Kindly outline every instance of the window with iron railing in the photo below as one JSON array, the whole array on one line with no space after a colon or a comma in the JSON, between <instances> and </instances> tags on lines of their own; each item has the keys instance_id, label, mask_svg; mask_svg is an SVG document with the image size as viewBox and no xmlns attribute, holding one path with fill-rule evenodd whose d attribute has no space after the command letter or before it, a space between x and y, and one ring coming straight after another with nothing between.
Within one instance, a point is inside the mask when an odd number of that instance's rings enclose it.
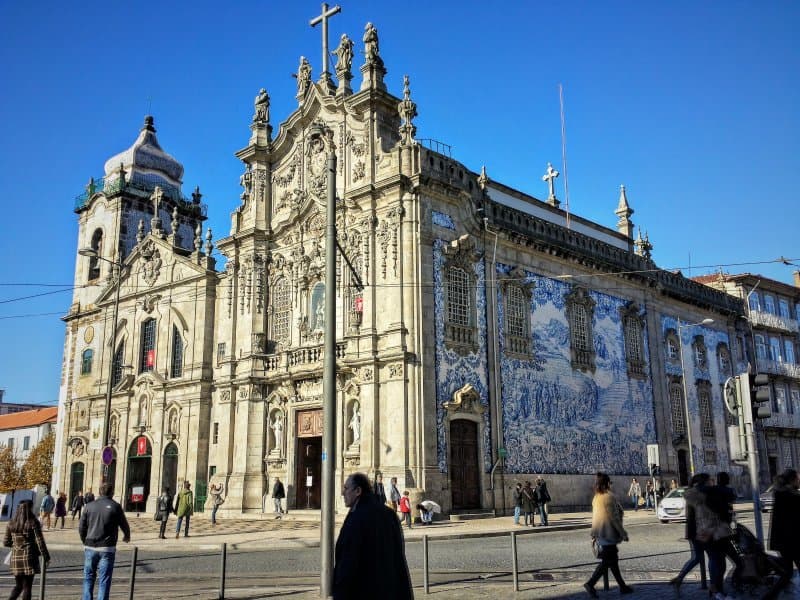
<instances>
[{"instance_id":1,"label":"window with iron railing","mask_svg":"<svg viewBox=\"0 0 800 600\"><path fill-rule=\"evenodd\" d=\"M706 384L702 384L698 386L698 399L701 421L702 434L704 438L715 438L714 422L712 410L710 390Z\"/></svg>"},{"instance_id":2,"label":"window with iron railing","mask_svg":"<svg viewBox=\"0 0 800 600\"><path fill-rule=\"evenodd\" d=\"M673 429L674 434L685 435L686 431L685 424L683 391L680 383L675 382L671 384L669 389L670 405Z\"/></svg>"},{"instance_id":3,"label":"window with iron railing","mask_svg":"<svg viewBox=\"0 0 800 600\"><path fill-rule=\"evenodd\" d=\"M291 296L289 283L287 279L282 277L275 284L272 291L273 303L272 328L272 339L279 344L288 344L290 335L291 307Z\"/></svg>"},{"instance_id":4,"label":"window with iron railing","mask_svg":"<svg viewBox=\"0 0 800 600\"><path fill-rule=\"evenodd\" d=\"M142 323L141 334L140 371L142 373L152 371L155 365L155 349L156 323L155 319L148 319Z\"/></svg>"}]
</instances>

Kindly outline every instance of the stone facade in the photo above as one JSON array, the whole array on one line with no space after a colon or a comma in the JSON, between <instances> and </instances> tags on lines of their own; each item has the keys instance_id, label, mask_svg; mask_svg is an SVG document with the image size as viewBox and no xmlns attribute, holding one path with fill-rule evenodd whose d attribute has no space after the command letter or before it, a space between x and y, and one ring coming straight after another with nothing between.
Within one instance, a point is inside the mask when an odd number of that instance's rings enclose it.
<instances>
[{"instance_id":1,"label":"stone facade","mask_svg":"<svg viewBox=\"0 0 800 600\"><path fill-rule=\"evenodd\" d=\"M146 173L152 188L107 184L119 178L109 163L105 182L79 202L79 248L93 247L107 260L122 260L116 337L111 341L118 271L81 255L76 265L76 284L98 284L77 289L67 318L56 488L70 488L71 464L85 462L87 481L98 481L106 384L113 375L110 440L119 466L113 472L119 495L129 499L134 487L145 487L145 505L151 509L159 487L186 479L196 484L201 505L207 481L222 481L228 496L221 510L235 515L262 511L274 476L286 482L290 509L319 506L324 298L333 287L337 302L336 482L357 470L398 478L400 488L439 502L447 511L509 507L514 482L545 473L556 506L587 505L591 475L600 468L620 477L646 473L645 445L658 442L667 477L685 469L686 436L674 436L669 388L679 374L665 360L670 322L714 319L714 325L691 330L692 339L703 338L710 355L736 334L741 301L658 268L650 258L650 240L633 237L632 213L623 188L617 207L617 231L564 212L554 195L545 202L494 181L452 159L444 146L428 147L415 140L417 108L406 76L402 98L388 92L375 29L371 28L358 92L352 92L349 46L342 41L337 88L327 77L313 83L304 59L298 73L298 107L273 134L266 91L257 95L248 145L236 154L243 162L241 203L232 214L230 235L215 242L227 262L219 272L210 256L213 244L198 231L204 215L198 190L190 201L180 195L180 172L157 144L153 131L142 152L124 152L121 171ZM326 151L317 123L332 130L337 156L337 240L349 261L338 259L336 282L325 282ZM739 472L728 463L717 367L693 372L709 386L716 452L708 453L699 417L691 421L696 465ZM70 451L76 439L91 450L79 458ZM86 349L93 349L93 365L81 375ZM682 347L688 366L694 355L689 339Z\"/></svg>"}]
</instances>

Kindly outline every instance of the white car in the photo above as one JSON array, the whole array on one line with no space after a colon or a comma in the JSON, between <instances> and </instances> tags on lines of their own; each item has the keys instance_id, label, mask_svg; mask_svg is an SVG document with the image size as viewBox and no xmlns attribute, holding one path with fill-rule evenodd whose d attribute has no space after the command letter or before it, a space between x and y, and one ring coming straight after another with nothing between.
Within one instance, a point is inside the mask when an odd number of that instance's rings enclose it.
<instances>
[{"instance_id":1,"label":"white car","mask_svg":"<svg viewBox=\"0 0 800 600\"><path fill-rule=\"evenodd\" d=\"M686 503L684 497L687 487L680 487L669 492L658 504L657 517L663 524L671 521L685 521L686 517Z\"/></svg>"}]
</instances>

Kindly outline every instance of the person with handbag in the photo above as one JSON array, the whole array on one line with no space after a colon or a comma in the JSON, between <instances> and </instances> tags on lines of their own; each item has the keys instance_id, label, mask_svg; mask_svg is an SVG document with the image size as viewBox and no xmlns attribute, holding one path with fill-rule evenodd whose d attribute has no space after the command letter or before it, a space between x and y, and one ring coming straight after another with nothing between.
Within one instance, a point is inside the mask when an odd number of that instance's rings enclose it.
<instances>
[{"instance_id":1,"label":"person with handbag","mask_svg":"<svg viewBox=\"0 0 800 600\"><path fill-rule=\"evenodd\" d=\"M634 511L638 511L639 504L639 500L641 496L641 487L637 479L633 478L630 486L628 492L628 496L630 497Z\"/></svg>"},{"instance_id":2,"label":"person with handbag","mask_svg":"<svg viewBox=\"0 0 800 600\"><path fill-rule=\"evenodd\" d=\"M707 541L701 540L698 536L698 512L702 510L705 504L705 495L701 489L707 485L709 475L705 473L699 473L692 476L691 486L685 493L684 497L686 505L686 516L685 537L689 542L692 554L690 559L686 561L678 575L669 581L670 585L674 587L677 594L686 575L696 566L700 565L701 583L701 589L707 589L707 583L705 555L707 548Z\"/></svg>"},{"instance_id":3,"label":"person with handbag","mask_svg":"<svg viewBox=\"0 0 800 600\"><path fill-rule=\"evenodd\" d=\"M218 509L224 502L223 494L224 488L222 482L215 483L217 484L212 484L209 490L209 493L211 497L212 505L211 520L212 526L216 526L216 516Z\"/></svg>"},{"instance_id":4,"label":"person with handbag","mask_svg":"<svg viewBox=\"0 0 800 600\"><path fill-rule=\"evenodd\" d=\"M601 559L590 579L584 584L584 588L590 597L595 598L599 597L594 587L597 581L610 570L619 586L620 594L629 594L634 591L632 587L626 584L619 569L618 556L618 544L629 539L628 535L623 526L623 510L619 503L611 492L611 480L607 473L597 472L594 486L595 492L592 502L592 519L591 534L593 548L597 547L597 558Z\"/></svg>"},{"instance_id":5,"label":"person with handbag","mask_svg":"<svg viewBox=\"0 0 800 600\"><path fill-rule=\"evenodd\" d=\"M16 511L7 526L4 539L4 546L11 548L10 569L15 581L15 585L8 598L14 600L20 597L24 600L31 598L34 575L40 573L39 556L43 558L47 566L51 560L42 532L40 523L33 513L32 500L23 500L18 506Z\"/></svg>"},{"instance_id":6,"label":"person with handbag","mask_svg":"<svg viewBox=\"0 0 800 600\"><path fill-rule=\"evenodd\" d=\"M154 517L154 521L160 521L159 539L166 539L165 533L169 515L172 511L172 498L169 487L164 487L157 501L156 510Z\"/></svg>"}]
</instances>

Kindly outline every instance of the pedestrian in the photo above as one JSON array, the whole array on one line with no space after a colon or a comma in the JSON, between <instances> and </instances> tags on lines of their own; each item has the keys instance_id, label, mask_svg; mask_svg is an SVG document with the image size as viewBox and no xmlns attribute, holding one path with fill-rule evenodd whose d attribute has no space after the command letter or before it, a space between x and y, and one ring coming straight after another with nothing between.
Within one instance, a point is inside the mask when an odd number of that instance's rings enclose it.
<instances>
[{"instance_id":1,"label":"pedestrian","mask_svg":"<svg viewBox=\"0 0 800 600\"><path fill-rule=\"evenodd\" d=\"M279 521L282 517L283 513L282 501L285 496L285 488L279 477L275 476L272 492L276 517Z\"/></svg>"},{"instance_id":2,"label":"pedestrian","mask_svg":"<svg viewBox=\"0 0 800 600\"><path fill-rule=\"evenodd\" d=\"M407 490L405 490L401 499L400 498L399 506L401 514L402 519L406 524L409 529L412 527L411 516L410 492Z\"/></svg>"},{"instance_id":3,"label":"pedestrian","mask_svg":"<svg viewBox=\"0 0 800 600\"><path fill-rule=\"evenodd\" d=\"M731 576L734 587L738 587L744 565L740 556L733 544L734 533L732 525L734 517L733 505L736 500L736 493L730 486L730 477L728 472L717 472L716 483L713 492L714 497L718 499L719 506L720 526L717 531L717 537L715 541L718 551L722 553L723 567L725 557L729 558L735 567Z\"/></svg>"},{"instance_id":4,"label":"pedestrian","mask_svg":"<svg viewBox=\"0 0 800 600\"><path fill-rule=\"evenodd\" d=\"M629 539L628 535L623 526L623 509L611 492L611 484L610 477L605 473L599 471L596 475L595 492L592 502L592 516L591 537L597 543L599 550L597 555L600 561L593 574L583 586L591 598L599 598L594 588L595 583L610 570L617 582L621 594L629 594L633 592L633 588L625 583L619 570L618 557L618 544Z\"/></svg>"},{"instance_id":5,"label":"pedestrian","mask_svg":"<svg viewBox=\"0 0 800 600\"><path fill-rule=\"evenodd\" d=\"M679 487L677 482L675 479L671 479L669 487L670 491L677 489Z\"/></svg>"},{"instance_id":6,"label":"pedestrian","mask_svg":"<svg viewBox=\"0 0 800 600\"><path fill-rule=\"evenodd\" d=\"M219 482L215 484L212 484L209 490L209 493L211 497L212 506L211 519L212 526L216 526L216 515L217 511L224 501L223 493L224 491L223 483Z\"/></svg>"},{"instance_id":7,"label":"pedestrian","mask_svg":"<svg viewBox=\"0 0 800 600\"><path fill-rule=\"evenodd\" d=\"M427 525L432 523L433 516L434 512L433 510L429 510L426 506L422 504L418 504L416 507L419 512L420 516L420 520L423 525Z\"/></svg>"},{"instance_id":8,"label":"pedestrian","mask_svg":"<svg viewBox=\"0 0 800 600\"><path fill-rule=\"evenodd\" d=\"M156 521L160 521L159 539L166 539L165 533L169 515L172 511L172 498L169 487L164 487L161 494L157 500L156 511L154 518Z\"/></svg>"},{"instance_id":9,"label":"pedestrian","mask_svg":"<svg viewBox=\"0 0 800 600\"><path fill-rule=\"evenodd\" d=\"M777 597L781 592L791 581L795 565L800 571L800 479L796 470L788 469L776 478L774 490L774 500L769 539L769 548L780 553L780 560L783 571L777 581L763 599L772 600Z\"/></svg>"},{"instance_id":10,"label":"pedestrian","mask_svg":"<svg viewBox=\"0 0 800 600\"><path fill-rule=\"evenodd\" d=\"M31 599L34 576L40 572L39 555L43 558L47 566L51 560L42 532L40 523L33 513L33 503L29 500L22 500L18 506L16 511L6 527L3 546L12 548L9 566L15 581L15 585L8 598L12 600L19 598L26 600Z\"/></svg>"},{"instance_id":11,"label":"pedestrian","mask_svg":"<svg viewBox=\"0 0 800 600\"><path fill-rule=\"evenodd\" d=\"M376 598L383 600L413 600L414 596L406 559L403 535L395 511L380 503L373 492L366 474L354 473L346 479L343 489L344 504L349 510L342 526L336 544L333 589L333 600L370 600Z\"/></svg>"},{"instance_id":12,"label":"pedestrian","mask_svg":"<svg viewBox=\"0 0 800 600\"><path fill-rule=\"evenodd\" d=\"M55 501L48 488L40 504L40 510L42 517L42 524L46 524L47 530L51 529L51 515L55 507Z\"/></svg>"},{"instance_id":13,"label":"pedestrian","mask_svg":"<svg viewBox=\"0 0 800 600\"><path fill-rule=\"evenodd\" d=\"M378 502L385 505L387 500L383 481L383 477L381 473L377 471L374 487L374 491L376 498Z\"/></svg>"},{"instance_id":14,"label":"pedestrian","mask_svg":"<svg viewBox=\"0 0 800 600\"><path fill-rule=\"evenodd\" d=\"M655 506L655 492L652 480L648 479L646 483L645 492L645 509L650 510L654 510Z\"/></svg>"},{"instance_id":15,"label":"pedestrian","mask_svg":"<svg viewBox=\"0 0 800 600\"><path fill-rule=\"evenodd\" d=\"M641 496L641 487L637 479L633 478L630 486L628 492L628 496L630 497L634 510L634 511L638 511L638 507L639 499Z\"/></svg>"},{"instance_id":16,"label":"pedestrian","mask_svg":"<svg viewBox=\"0 0 800 600\"><path fill-rule=\"evenodd\" d=\"M193 494L191 490L191 485L188 481L184 481L183 487L177 495L175 502L174 511L177 517L176 532L175 538L178 539L180 535L181 526L185 518L184 538L189 537L190 518L193 514L194 508L194 501Z\"/></svg>"},{"instance_id":17,"label":"pedestrian","mask_svg":"<svg viewBox=\"0 0 800 600\"><path fill-rule=\"evenodd\" d=\"M732 500L735 496L731 489L727 487L727 473L719 473L724 484L702 488L706 496L707 515L703 526L697 525L700 531L701 539L706 538L708 544L707 551L709 562L708 566L710 582L709 595L716 600L722 600L726 598L724 591L724 583L726 568L725 555L733 555L733 559L738 568L741 563L732 546L733 531L730 525L732 518ZM737 569L733 574L738 577ZM707 483L711 484L709 476Z\"/></svg>"},{"instance_id":18,"label":"pedestrian","mask_svg":"<svg viewBox=\"0 0 800 600\"><path fill-rule=\"evenodd\" d=\"M533 489L530 481L526 481L522 490L523 498L523 506L525 525L533 527L535 526L534 518L535 502Z\"/></svg>"},{"instance_id":19,"label":"pedestrian","mask_svg":"<svg viewBox=\"0 0 800 600\"><path fill-rule=\"evenodd\" d=\"M392 477L390 480L390 494L389 499L391 504L394 511L397 512L401 495L397 486L397 477Z\"/></svg>"},{"instance_id":20,"label":"pedestrian","mask_svg":"<svg viewBox=\"0 0 800 600\"><path fill-rule=\"evenodd\" d=\"M84 575L82 600L93 600L93 590L96 579L98 584L97 600L105 600L109 598L119 530L123 532L123 542L128 543L130 539L130 529L122 508L113 498L113 483L107 482L100 485L98 498L87 506L80 519L78 529L81 541L84 545Z\"/></svg>"},{"instance_id":21,"label":"pedestrian","mask_svg":"<svg viewBox=\"0 0 800 600\"><path fill-rule=\"evenodd\" d=\"M684 577L696 566L700 565L701 583L701 589L707 589L706 563L705 556L707 549L707 543L698 538L697 520L698 508L702 511L701 505L705 505L706 497L702 490L706 486L709 476L704 473L699 473L692 476L691 485L686 491L684 497L686 505L685 513L686 515L685 536L690 545L691 553L690 559L686 561L678 575L669 581L678 595Z\"/></svg>"},{"instance_id":22,"label":"pedestrian","mask_svg":"<svg viewBox=\"0 0 800 600\"><path fill-rule=\"evenodd\" d=\"M77 494L74 498L71 507L72 517L73 522L77 513L79 519L85 502L84 497L81 490Z\"/></svg>"},{"instance_id":23,"label":"pedestrian","mask_svg":"<svg viewBox=\"0 0 800 600\"><path fill-rule=\"evenodd\" d=\"M538 505L540 516L540 523L543 527L548 525L548 520L547 505L551 500L546 483L540 475L537 479L535 491L535 495Z\"/></svg>"},{"instance_id":24,"label":"pedestrian","mask_svg":"<svg viewBox=\"0 0 800 600\"><path fill-rule=\"evenodd\" d=\"M513 491L514 519L514 525L520 525L520 515L522 512L523 507L523 503L522 484L519 482L517 482Z\"/></svg>"},{"instance_id":25,"label":"pedestrian","mask_svg":"<svg viewBox=\"0 0 800 600\"><path fill-rule=\"evenodd\" d=\"M92 492L92 488L88 488L87 492L84 495L84 505L89 503L95 500L95 496Z\"/></svg>"},{"instance_id":26,"label":"pedestrian","mask_svg":"<svg viewBox=\"0 0 800 600\"><path fill-rule=\"evenodd\" d=\"M55 504L55 523L54 527L58 525L59 519L60 517L61 521L61 529L65 528L64 527L65 521L65 517L67 513L66 502L67 504L67 496L63 493L58 493L58 497Z\"/></svg>"}]
</instances>

